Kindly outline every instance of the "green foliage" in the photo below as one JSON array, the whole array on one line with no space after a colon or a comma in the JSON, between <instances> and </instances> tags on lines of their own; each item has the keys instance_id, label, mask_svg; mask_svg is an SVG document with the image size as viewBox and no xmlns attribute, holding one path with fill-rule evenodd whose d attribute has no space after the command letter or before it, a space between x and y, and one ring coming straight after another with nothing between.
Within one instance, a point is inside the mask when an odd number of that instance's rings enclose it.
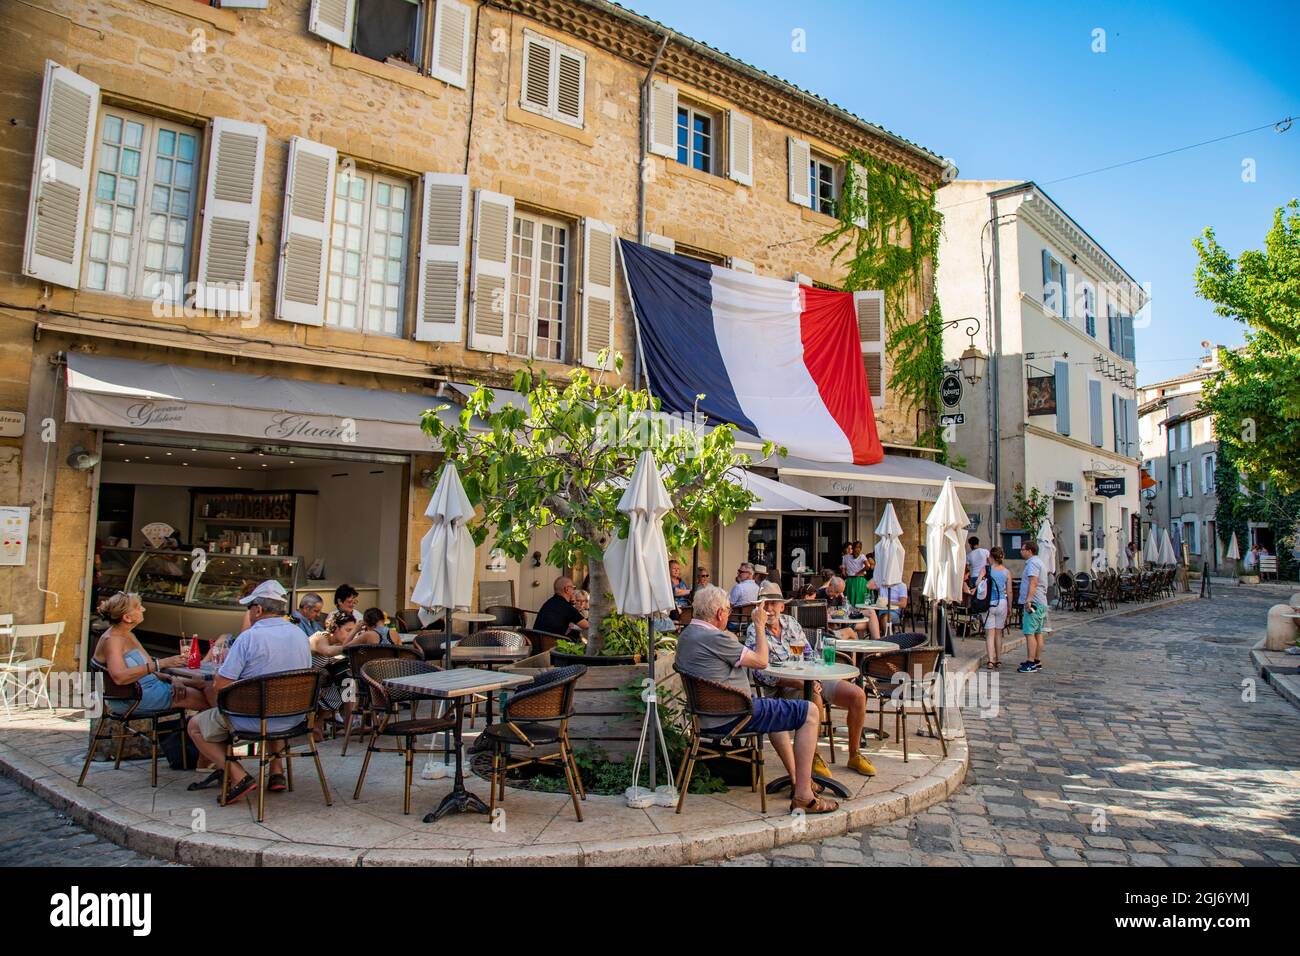
<instances>
[{"instance_id":1,"label":"green foliage","mask_svg":"<svg viewBox=\"0 0 1300 956\"><path fill-rule=\"evenodd\" d=\"M873 289L885 292L889 389L903 407L924 412L928 423L917 438L918 443L947 450L937 418L942 367L942 316L934 285L943 219L935 204L935 189L914 173L858 149L844 157L847 174L838 211L839 224L819 240L819 245L834 246L833 261L845 263L844 290L853 291ZM914 298L929 305L919 322L908 322L908 304ZM865 185L855 173L858 168L866 170ZM867 226L863 229L855 224L865 213Z\"/></svg>"},{"instance_id":2,"label":"green foliage","mask_svg":"<svg viewBox=\"0 0 1300 956\"><path fill-rule=\"evenodd\" d=\"M647 622L641 618L632 618L616 612L606 616L601 626L603 638L603 653L612 656L628 656L637 655L644 659L648 652Z\"/></svg>"},{"instance_id":3,"label":"green foliage","mask_svg":"<svg viewBox=\"0 0 1300 956\"><path fill-rule=\"evenodd\" d=\"M1275 546L1272 550L1279 560L1279 579L1293 580L1300 576L1300 568L1293 553L1297 538L1297 525L1300 521L1300 492L1282 493L1275 486L1266 484L1262 490L1255 484L1249 493L1243 493L1240 486L1241 476L1234 462L1234 452L1222 443L1216 460L1215 477L1216 510L1215 525L1226 552L1233 534L1237 535L1239 551L1244 557L1249 547L1249 521L1267 523L1273 532Z\"/></svg>"},{"instance_id":4,"label":"green foliage","mask_svg":"<svg viewBox=\"0 0 1300 956\"><path fill-rule=\"evenodd\" d=\"M1043 520L1048 516L1052 500L1050 496L1036 488L1030 488L1027 494L1023 482L1016 482L1008 507L1009 514L1020 521L1023 528L1031 532L1039 528Z\"/></svg>"},{"instance_id":5,"label":"green foliage","mask_svg":"<svg viewBox=\"0 0 1300 956\"><path fill-rule=\"evenodd\" d=\"M1277 210L1263 250L1246 250L1235 260L1219 244L1211 227L1193 243L1200 257L1195 276L1197 295L1215 304L1216 313L1246 325L1246 344L1238 350L1220 349L1222 372L1205 383L1203 403L1214 415L1215 435L1224 453L1220 458L1254 481L1267 481L1284 495L1300 490L1300 202L1294 200Z\"/></svg>"}]
</instances>

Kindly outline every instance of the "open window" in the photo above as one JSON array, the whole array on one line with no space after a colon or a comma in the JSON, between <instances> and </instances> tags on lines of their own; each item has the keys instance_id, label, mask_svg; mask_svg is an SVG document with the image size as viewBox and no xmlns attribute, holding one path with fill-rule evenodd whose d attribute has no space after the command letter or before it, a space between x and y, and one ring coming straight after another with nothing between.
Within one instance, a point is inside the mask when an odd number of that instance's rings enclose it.
<instances>
[{"instance_id":1,"label":"open window","mask_svg":"<svg viewBox=\"0 0 1300 956\"><path fill-rule=\"evenodd\" d=\"M308 25L310 31L334 44L371 59L425 73L462 89L467 84L470 7L458 0L311 0Z\"/></svg>"},{"instance_id":2,"label":"open window","mask_svg":"<svg viewBox=\"0 0 1300 956\"><path fill-rule=\"evenodd\" d=\"M341 161L335 179L327 288L326 325L356 331L395 336L404 335L405 295L411 231L412 181L360 168L347 159Z\"/></svg>"},{"instance_id":3,"label":"open window","mask_svg":"<svg viewBox=\"0 0 1300 956\"><path fill-rule=\"evenodd\" d=\"M816 152L810 152L809 161L809 207L821 213L833 217L838 215L839 201L843 186L843 165L827 156Z\"/></svg>"},{"instance_id":4,"label":"open window","mask_svg":"<svg viewBox=\"0 0 1300 956\"><path fill-rule=\"evenodd\" d=\"M721 167L721 118L717 113L702 106L680 99L677 108L676 140L677 146L676 158L679 163L706 173L717 174Z\"/></svg>"},{"instance_id":5,"label":"open window","mask_svg":"<svg viewBox=\"0 0 1300 956\"><path fill-rule=\"evenodd\" d=\"M574 228L571 222L516 208L513 224L512 253L512 321L509 350L515 356L560 362L565 361L571 312L570 277L574 243Z\"/></svg>"}]
</instances>

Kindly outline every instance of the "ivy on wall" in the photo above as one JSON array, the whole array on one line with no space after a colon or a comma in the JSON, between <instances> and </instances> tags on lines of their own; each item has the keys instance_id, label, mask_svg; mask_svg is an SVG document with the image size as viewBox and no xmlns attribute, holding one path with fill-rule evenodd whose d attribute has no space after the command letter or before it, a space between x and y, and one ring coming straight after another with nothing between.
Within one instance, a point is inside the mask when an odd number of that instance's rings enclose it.
<instances>
[{"instance_id":1,"label":"ivy on wall","mask_svg":"<svg viewBox=\"0 0 1300 956\"><path fill-rule=\"evenodd\" d=\"M1249 521L1266 523L1272 531L1275 540L1270 551L1279 558L1279 579L1294 580L1300 575L1300 565L1294 553L1300 527L1300 492L1283 493L1270 483L1260 490L1258 481L1252 482L1252 491L1245 495L1241 489L1242 476L1229 445L1220 441L1215 470L1215 492L1217 499L1215 518L1216 532L1226 553L1232 534L1237 534L1239 553L1244 557L1249 548Z\"/></svg>"},{"instance_id":2,"label":"ivy on wall","mask_svg":"<svg viewBox=\"0 0 1300 956\"><path fill-rule=\"evenodd\" d=\"M906 410L923 412L923 424L917 437L918 444L941 448L940 461L947 459L946 444L938 424L939 390L943 364L941 309L933 286L943 219L935 204L935 189L914 173L855 148L843 158L846 174L838 211L839 224L820 239L818 244L834 247L832 262L845 264L845 291L882 290L885 296L889 391ZM907 304L915 295L925 312L919 322L909 322ZM859 181L858 170L865 170L865 183ZM865 214L866 228L855 225Z\"/></svg>"}]
</instances>

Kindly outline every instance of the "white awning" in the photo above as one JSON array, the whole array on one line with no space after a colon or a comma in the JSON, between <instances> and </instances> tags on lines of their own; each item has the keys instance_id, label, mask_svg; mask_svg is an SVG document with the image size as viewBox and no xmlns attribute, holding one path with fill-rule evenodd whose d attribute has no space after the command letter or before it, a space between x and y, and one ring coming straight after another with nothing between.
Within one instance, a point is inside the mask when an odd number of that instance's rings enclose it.
<instances>
[{"instance_id":1,"label":"white awning","mask_svg":"<svg viewBox=\"0 0 1300 956\"><path fill-rule=\"evenodd\" d=\"M741 469L728 473L728 477L757 496L757 500L745 510L752 512L781 513L810 511L815 512L832 512L849 510L849 505L831 500L809 492L793 484L773 480L751 471Z\"/></svg>"},{"instance_id":2,"label":"white awning","mask_svg":"<svg viewBox=\"0 0 1300 956\"><path fill-rule=\"evenodd\" d=\"M106 357L70 352L67 356L67 421L101 428L146 430L255 439L274 444L312 444L332 447L426 453L437 450L419 426L422 412L447 403L431 395L388 391ZM439 413L449 425L457 421L457 409L451 407Z\"/></svg>"},{"instance_id":3,"label":"white awning","mask_svg":"<svg viewBox=\"0 0 1300 956\"><path fill-rule=\"evenodd\" d=\"M820 495L850 495L874 498L896 498L925 501L935 501L946 477L951 479L964 505L991 503L995 486L991 483L957 471L928 459L886 454L882 462L869 466L820 462L791 457L777 459L776 465L781 481Z\"/></svg>"}]
</instances>

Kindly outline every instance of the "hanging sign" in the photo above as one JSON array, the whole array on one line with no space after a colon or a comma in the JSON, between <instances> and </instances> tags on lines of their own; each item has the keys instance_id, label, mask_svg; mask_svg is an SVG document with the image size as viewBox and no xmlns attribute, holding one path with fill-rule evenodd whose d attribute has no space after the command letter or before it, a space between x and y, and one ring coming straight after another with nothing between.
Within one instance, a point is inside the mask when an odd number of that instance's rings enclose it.
<instances>
[{"instance_id":1,"label":"hanging sign","mask_svg":"<svg viewBox=\"0 0 1300 956\"><path fill-rule=\"evenodd\" d=\"M955 407L960 404L963 392L961 377L957 374L945 374L941 382L940 393L942 401L945 407Z\"/></svg>"},{"instance_id":2,"label":"hanging sign","mask_svg":"<svg viewBox=\"0 0 1300 956\"><path fill-rule=\"evenodd\" d=\"M1057 414L1056 395L1056 382L1054 374L1049 376L1031 377L1027 378L1027 412L1028 416L1043 415L1053 415Z\"/></svg>"},{"instance_id":3,"label":"hanging sign","mask_svg":"<svg viewBox=\"0 0 1300 956\"><path fill-rule=\"evenodd\" d=\"M1095 478L1095 493L1099 496L1109 498L1120 496L1125 494L1126 479L1123 477L1113 477L1109 478Z\"/></svg>"}]
</instances>

